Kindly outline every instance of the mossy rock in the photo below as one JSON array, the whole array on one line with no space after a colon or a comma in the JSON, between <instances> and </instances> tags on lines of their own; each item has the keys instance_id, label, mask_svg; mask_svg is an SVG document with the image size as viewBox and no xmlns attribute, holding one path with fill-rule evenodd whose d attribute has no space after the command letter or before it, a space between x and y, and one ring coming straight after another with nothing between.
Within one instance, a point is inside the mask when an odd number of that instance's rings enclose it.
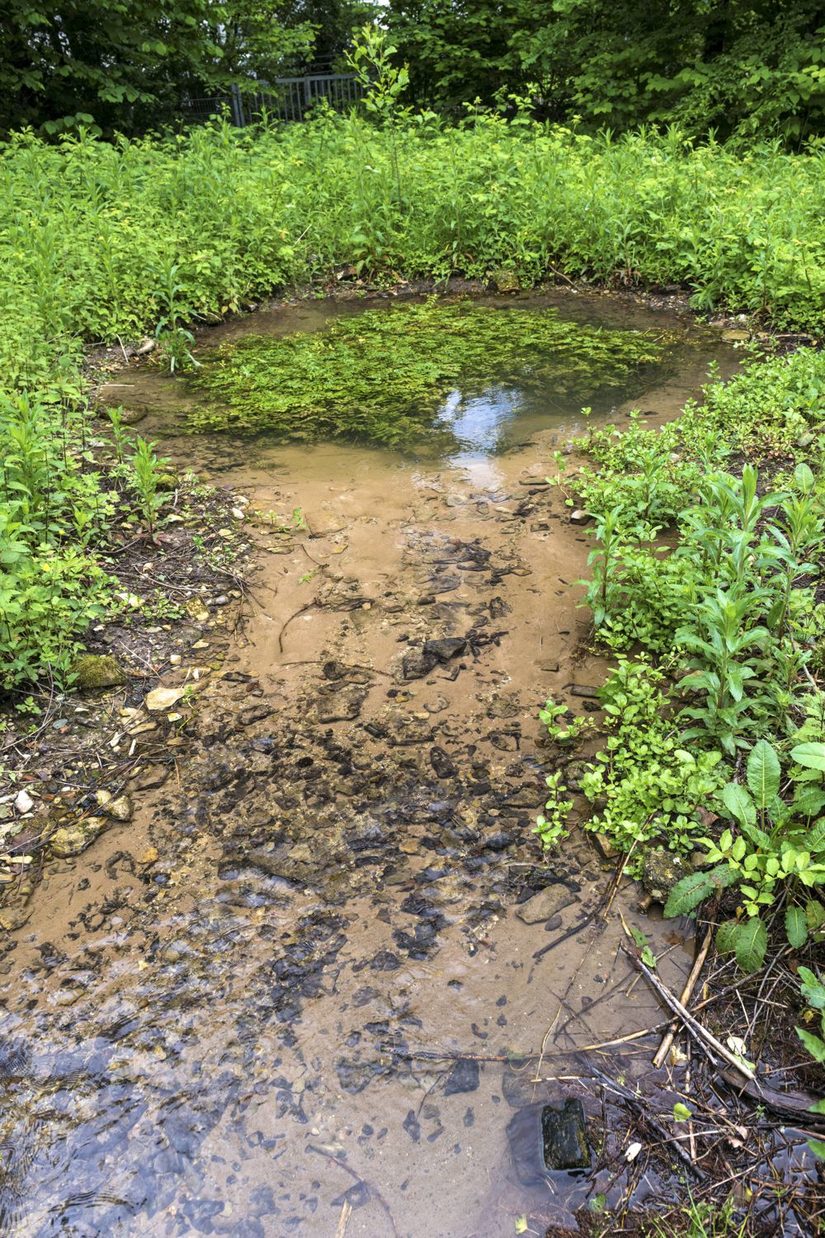
<instances>
[{"instance_id":1,"label":"mossy rock","mask_svg":"<svg viewBox=\"0 0 825 1238\"><path fill-rule=\"evenodd\" d=\"M681 857L661 847L649 850L645 856L641 880L644 888L655 900L664 903L673 887L690 871Z\"/></svg>"},{"instance_id":2,"label":"mossy rock","mask_svg":"<svg viewBox=\"0 0 825 1238\"><path fill-rule=\"evenodd\" d=\"M103 817L92 816L67 826L62 826L55 830L49 839L49 849L53 857L62 858L68 858L78 855L88 847L105 828L106 822Z\"/></svg>"},{"instance_id":3,"label":"mossy rock","mask_svg":"<svg viewBox=\"0 0 825 1238\"><path fill-rule=\"evenodd\" d=\"M107 654L102 655L88 653L77 656L72 664L71 669L74 685L79 691L99 691L109 687L122 686L127 680L126 674L115 657Z\"/></svg>"}]
</instances>

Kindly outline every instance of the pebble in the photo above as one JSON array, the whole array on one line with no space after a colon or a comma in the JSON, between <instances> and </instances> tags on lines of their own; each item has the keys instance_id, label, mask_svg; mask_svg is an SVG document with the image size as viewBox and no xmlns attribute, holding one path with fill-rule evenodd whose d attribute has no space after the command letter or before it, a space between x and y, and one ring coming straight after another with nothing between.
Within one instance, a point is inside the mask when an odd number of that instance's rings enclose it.
<instances>
[{"instance_id":1,"label":"pebble","mask_svg":"<svg viewBox=\"0 0 825 1238\"><path fill-rule=\"evenodd\" d=\"M15 798L14 805L17 811L22 814L30 812L34 807L34 800L25 789L21 789Z\"/></svg>"}]
</instances>

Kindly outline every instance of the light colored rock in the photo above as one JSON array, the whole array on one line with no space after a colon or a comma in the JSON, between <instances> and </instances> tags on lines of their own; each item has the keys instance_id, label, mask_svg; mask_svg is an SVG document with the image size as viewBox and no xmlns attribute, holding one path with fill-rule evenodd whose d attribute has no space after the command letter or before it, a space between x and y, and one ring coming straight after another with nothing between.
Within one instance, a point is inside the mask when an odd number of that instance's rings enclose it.
<instances>
[{"instance_id":1,"label":"light colored rock","mask_svg":"<svg viewBox=\"0 0 825 1238\"><path fill-rule=\"evenodd\" d=\"M526 924L533 924L543 922L549 919L554 915L577 902L576 896L563 883L557 883L544 888L518 907L515 914Z\"/></svg>"},{"instance_id":2,"label":"light colored rock","mask_svg":"<svg viewBox=\"0 0 825 1238\"><path fill-rule=\"evenodd\" d=\"M152 712L160 711L171 708L183 697L185 689L181 687L177 688L161 688L154 689L147 694L144 703L147 709Z\"/></svg>"},{"instance_id":3,"label":"light colored rock","mask_svg":"<svg viewBox=\"0 0 825 1238\"><path fill-rule=\"evenodd\" d=\"M98 804L108 816L118 821L127 822L131 819L133 810L130 798L126 794L114 799L110 791L103 790L96 792L96 799Z\"/></svg>"},{"instance_id":4,"label":"light colored rock","mask_svg":"<svg viewBox=\"0 0 825 1238\"><path fill-rule=\"evenodd\" d=\"M103 817L88 817L83 820L68 826L57 828L49 839L49 847L52 855L61 858L68 858L79 854L87 848L98 836L104 830L106 822Z\"/></svg>"},{"instance_id":5,"label":"light colored rock","mask_svg":"<svg viewBox=\"0 0 825 1238\"><path fill-rule=\"evenodd\" d=\"M30 812L34 807L34 800L25 789L21 789L15 798L14 805L17 811L22 814Z\"/></svg>"}]
</instances>

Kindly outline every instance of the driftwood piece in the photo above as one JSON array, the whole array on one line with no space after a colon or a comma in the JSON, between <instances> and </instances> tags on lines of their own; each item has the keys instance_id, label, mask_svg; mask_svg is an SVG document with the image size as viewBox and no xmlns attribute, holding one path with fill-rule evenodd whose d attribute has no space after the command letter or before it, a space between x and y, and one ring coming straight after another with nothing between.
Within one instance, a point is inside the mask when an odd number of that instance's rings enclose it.
<instances>
[{"instance_id":1,"label":"driftwood piece","mask_svg":"<svg viewBox=\"0 0 825 1238\"><path fill-rule=\"evenodd\" d=\"M811 1094L797 1090L782 1090L775 1088L763 1080L745 1080L734 1070L725 1069L720 1072L722 1079L737 1093L745 1095L756 1103L768 1108L784 1119L806 1127L812 1127L818 1130L825 1129L825 1115L810 1112L811 1108L818 1098Z\"/></svg>"}]
</instances>

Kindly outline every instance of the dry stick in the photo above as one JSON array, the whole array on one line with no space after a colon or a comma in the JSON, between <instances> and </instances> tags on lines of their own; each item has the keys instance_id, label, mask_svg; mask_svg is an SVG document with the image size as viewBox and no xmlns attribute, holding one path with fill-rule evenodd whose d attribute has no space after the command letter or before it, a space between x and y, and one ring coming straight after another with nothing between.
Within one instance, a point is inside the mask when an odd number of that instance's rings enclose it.
<instances>
[{"instance_id":1,"label":"dry stick","mask_svg":"<svg viewBox=\"0 0 825 1238\"><path fill-rule=\"evenodd\" d=\"M714 1052L748 1080L756 1084L755 1072L720 1042L690 1014L676 997L642 961L636 952L624 947L626 953L664 1003L675 1013L693 1035L712 1062Z\"/></svg>"},{"instance_id":2,"label":"dry stick","mask_svg":"<svg viewBox=\"0 0 825 1238\"><path fill-rule=\"evenodd\" d=\"M348 1221L352 1211L352 1206L347 1198L345 1199L342 1207L337 1226L335 1238L343 1238L346 1232Z\"/></svg>"},{"instance_id":3,"label":"dry stick","mask_svg":"<svg viewBox=\"0 0 825 1238\"><path fill-rule=\"evenodd\" d=\"M318 1154L334 1163L346 1173L359 1185L366 1189L369 1194L380 1204L387 1216L395 1238L400 1238L389 1206L380 1191L368 1181L362 1177L341 1159L317 1145L307 1144L308 1149Z\"/></svg>"},{"instance_id":4,"label":"dry stick","mask_svg":"<svg viewBox=\"0 0 825 1238\"><path fill-rule=\"evenodd\" d=\"M713 937L713 930L711 926L707 932L701 947L695 959L680 996L680 1001L684 1005L690 1000L702 969L706 960ZM670 1025L668 1031L662 1040L658 1050L653 1059L653 1065L658 1069L663 1065L675 1037L678 1027L677 1021L673 1020Z\"/></svg>"}]
</instances>

